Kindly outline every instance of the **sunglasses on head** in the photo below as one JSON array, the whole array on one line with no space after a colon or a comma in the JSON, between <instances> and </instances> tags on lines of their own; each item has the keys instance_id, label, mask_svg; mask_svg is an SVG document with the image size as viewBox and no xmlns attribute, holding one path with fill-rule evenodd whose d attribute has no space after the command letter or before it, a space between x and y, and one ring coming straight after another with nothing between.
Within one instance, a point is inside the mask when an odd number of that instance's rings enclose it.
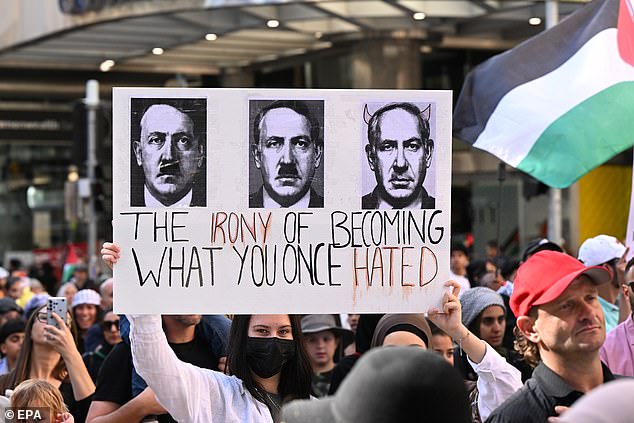
<instances>
[{"instance_id":1,"label":"sunglasses on head","mask_svg":"<svg viewBox=\"0 0 634 423\"><path fill-rule=\"evenodd\" d=\"M106 331L110 331L112 326L115 326L115 329L119 330L119 319L111 321L103 321L101 324L102 329Z\"/></svg>"}]
</instances>

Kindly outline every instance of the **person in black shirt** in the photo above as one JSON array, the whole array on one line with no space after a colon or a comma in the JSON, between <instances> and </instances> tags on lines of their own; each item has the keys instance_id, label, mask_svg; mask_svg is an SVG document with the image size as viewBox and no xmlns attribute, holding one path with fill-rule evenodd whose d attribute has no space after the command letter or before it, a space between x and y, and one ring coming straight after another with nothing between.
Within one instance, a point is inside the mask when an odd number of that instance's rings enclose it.
<instances>
[{"instance_id":1,"label":"person in black shirt","mask_svg":"<svg viewBox=\"0 0 634 423\"><path fill-rule=\"evenodd\" d=\"M88 267L85 263L81 263L76 264L73 273L73 278L69 282L74 284L78 291L85 289L90 289L98 292L99 289L97 284L94 280L89 278L88 271Z\"/></svg>"},{"instance_id":2,"label":"person in black shirt","mask_svg":"<svg viewBox=\"0 0 634 423\"><path fill-rule=\"evenodd\" d=\"M123 342L116 345L106 359L103 364L97 380L97 386L86 422L98 423L102 421L115 422L126 422L139 421L148 415L156 415L159 422L175 422L157 402L151 388L147 388L137 396L133 398L132 389L132 357L129 345ZM216 357L212 352L208 344L195 329L201 319L201 315L165 315L163 319L163 327L170 346L180 360L208 369L217 370L220 357Z\"/></svg>"},{"instance_id":3,"label":"person in black shirt","mask_svg":"<svg viewBox=\"0 0 634 423\"><path fill-rule=\"evenodd\" d=\"M7 374L0 376L0 393L4 395L7 389L13 390L21 383L28 379L42 379L47 381L59 390L66 404L76 423L84 423L95 386L83 362L77 347L77 330L71 314L67 313L65 320L53 312L52 315L57 323L57 327L47 323L47 311L45 306L35 310L26 323L24 340L14 368Z\"/></svg>"},{"instance_id":4,"label":"person in black shirt","mask_svg":"<svg viewBox=\"0 0 634 423\"><path fill-rule=\"evenodd\" d=\"M517 346L526 361L538 363L531 379L488 417L487 423L511 422L515 423L546 422L549 417L556 416L565 407L569 407L585 393L605 382L612 381L614 377L600 361L599 350L605 338L605 322L598 296L597 286L612 279L609 270L603 267L587 267L574 258L563 253L552 251L540 251L527 260L518 270L510 303L512 309L517 318Z\"/></svg>"},{"instance_id":5,"label":"person in black shirt","mask_svg":"<svg viewBox=\"0 0 634 423\"><path fill-rule=\"evenodd\" d=\"M92 379L95 383L103 362L114 346L122 341L119 329L119 317L112 311L110 310L105 313L103 320L99 326L102 333L103 341L91 351L84 353L82 357Z\"/></svg>"},{"instance_id":6,"label":"person in black shirt","mask_svg":"<svg viewBox=\"0 0 634 423\"><path fill-rule=\"evenodd\" d=\"M327 395L330 388L333 371L337 361L336 352L337 350L341 351L349 344L353 342L354 336L353 332L338 326L333 315L323 314L311 314L303 317L301 321L301 325L304 336L304 346L308 355L313 372L312 385L314 394L318 397L323 397Z\"/></svg>"}]
</instances>

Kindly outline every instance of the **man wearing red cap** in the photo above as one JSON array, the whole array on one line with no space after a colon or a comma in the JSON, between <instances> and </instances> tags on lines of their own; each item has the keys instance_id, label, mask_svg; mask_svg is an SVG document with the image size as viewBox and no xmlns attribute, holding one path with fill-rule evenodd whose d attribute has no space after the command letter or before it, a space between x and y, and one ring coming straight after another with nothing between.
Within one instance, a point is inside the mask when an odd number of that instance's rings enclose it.
<instances>
[{"instance_id":1,"label":"man wearing red cap","mask_svg":"<svg viewBox=\"0 0 634 423\"><path fill-rule=\"evenodd\" d=\"M554 251L540 251L527 260L518 270L510 305L517 318L516 334L525 359L538 363L530 380L518 391L492 413L486 422L546 422L549 417L558 415L562 407L568 407L587 392L603 383L615 379L609 369L600 362L599 350L605 339L605 322L598 296L597 286L610 280L612 275L605 267L587 267L573 257Z\"/></svg>"}]
</instances>

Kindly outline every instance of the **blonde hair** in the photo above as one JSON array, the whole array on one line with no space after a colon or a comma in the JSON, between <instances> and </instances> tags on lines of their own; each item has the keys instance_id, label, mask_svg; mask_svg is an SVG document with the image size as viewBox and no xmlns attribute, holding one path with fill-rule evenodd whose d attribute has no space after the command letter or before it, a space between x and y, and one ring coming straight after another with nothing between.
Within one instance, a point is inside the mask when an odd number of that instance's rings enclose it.
<instances>
[{"instance_id":1,"label":"blonde hair","mask_svg":"<svg viewBox=\"0 0 634 423\"><path fill-rule=\"evenodd\" d=\"M38 407L49 408L51 412L51 419L57 414L68 412L67 406L64 403L63 399L59 390L45 380L39 379L29 379L20 383L15 389L11 397L11 407L21 408L32 407Z\"/></svg>"}]
</instances>

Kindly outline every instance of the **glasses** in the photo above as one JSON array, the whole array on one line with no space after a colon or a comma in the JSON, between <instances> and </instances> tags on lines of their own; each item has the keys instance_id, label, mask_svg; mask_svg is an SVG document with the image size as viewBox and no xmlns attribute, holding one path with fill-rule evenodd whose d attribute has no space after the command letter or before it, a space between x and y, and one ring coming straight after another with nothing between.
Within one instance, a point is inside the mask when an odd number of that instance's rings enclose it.
<instances>
[{"instance_id":1,"label":"glasses","mask_svg":"<svg viewBox=\"0 0 634 423\"><path fill-rule=\"evenodd\" d=\"M47 312L38 312L36 315L36 319L41 323L46 324L48 324L48 317ZM65 321L66 324L69 324L69 319L67 316L67 318Z\"/></svg>"},{"instance_id":2,"label":"glasses","mask_svg":"<svg viewBox=\"0 0 634 423\"><path fill-rule=\"evenodd\" d=\"M115 326L115 329L118 330L119 328L119 319L112 321L103 321L101 324L101 326L104 331L108 331L112 330L112 326Z\"/></svg>"},{"instance_id":3,"label":"glasses","mask_svg":"<svg viewBox=\"0 0 634 423\"><path fill-rule=\"evenodd\" d=\"M630 289L634 290L634 281L630 281L625 283L627 284L625 285L628 285Z\"/></svg>"}]
</instances>

